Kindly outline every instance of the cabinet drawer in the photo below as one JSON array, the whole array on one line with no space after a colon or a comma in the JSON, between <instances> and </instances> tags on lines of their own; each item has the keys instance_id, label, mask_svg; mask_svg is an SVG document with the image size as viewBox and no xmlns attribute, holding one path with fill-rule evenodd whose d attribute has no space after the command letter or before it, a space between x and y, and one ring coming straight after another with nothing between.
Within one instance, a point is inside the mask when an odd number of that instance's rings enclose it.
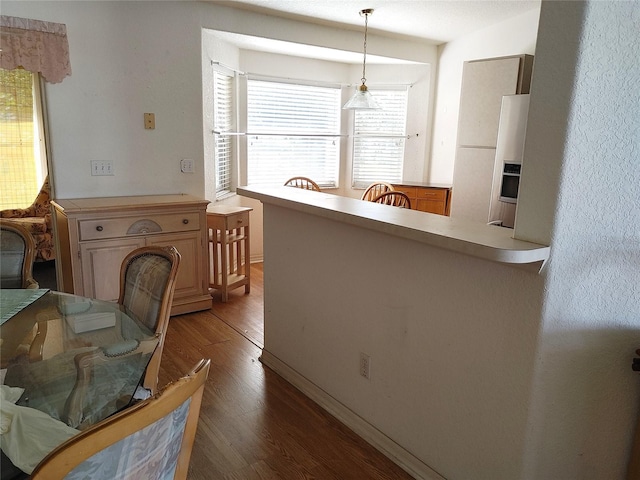
<instances>
[{"instance_id":1,"label":"cabinet drawer","mask_svg":"<svg viewBox=\"0 0 640 480\"><path fill-rule=\"evenodd\" d=\"M436 189L422 188L418 189L417 196L418 199L422 199L436 201L440 201L444 202L446 199L446 189Z\"/></svg>"},{"instance_id":2,"label":"cabinet drawer","mask_svg":"<svg viewBox=\"0 0 640 480\"><path fill-rule=\"evenodd\" d=\"M409 198L413 200L413 199L417 198L417 190L419 190L415 187L399 186L395 186L394 184L394 190L402 192L406 194Z\"/></svg>"},{"instance_id":3,"label":"cabinet drawer","mask_svg":"<svg viewBox=\"0 0 640 480\"><path fill-rule=\"evenodd\" d=\"M224 230L229 231L238 228L249 226L249 211L230 214L232 215L220 215L213 213L207 213L207 224L209 229Z\"/></svg>"},{"instance_id":4,"label":"cabinet drawer","mask_svg":"<svg viewBox=\"0 0 640 480\"><path fill-rule=\"evenodd\" d=\"M151 235L157 233L169 233L185 231L200 230L199 215L196 211L184 213L128 217L95 219L89 220L79 220L80 241L103 239L141 235Z\"/></svg>"}]
</instances>

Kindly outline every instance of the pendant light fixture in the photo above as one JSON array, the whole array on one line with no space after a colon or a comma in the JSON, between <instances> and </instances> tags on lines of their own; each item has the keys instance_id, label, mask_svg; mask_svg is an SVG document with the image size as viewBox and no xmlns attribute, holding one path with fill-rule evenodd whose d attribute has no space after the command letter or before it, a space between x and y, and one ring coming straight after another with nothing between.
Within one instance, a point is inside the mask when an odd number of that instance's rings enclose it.
<instances>
[{"instance_id":1,"label":"pendant light fixture","mask_svg":"<svg viewBox=\"0 0 640 480\"><path fill-rule=\"evenodd\" d=\"M360 15L365 17L364 44L363 53L364 51L363 61L362 83L356 92L349 101L344 104L343 109L349 109L353 110L358 109L379 109L381 108L375 100L375 99L368 90L366 83L366 77L365 73L366 69L366 56L367 40L368 18L373 12L373 9L365 9L360 11Z\"/></svg>"}]
</instances>

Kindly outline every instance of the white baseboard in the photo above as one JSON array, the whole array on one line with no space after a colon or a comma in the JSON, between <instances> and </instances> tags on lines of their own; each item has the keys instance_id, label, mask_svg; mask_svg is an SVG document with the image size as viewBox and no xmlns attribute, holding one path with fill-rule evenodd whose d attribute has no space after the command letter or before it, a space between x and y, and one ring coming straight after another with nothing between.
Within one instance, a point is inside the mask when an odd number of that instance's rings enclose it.
<instances>
[{"instance_id":1,"label":"white baseboard","mask_svg":"<svg viewBox=\"0 0 640 480\"><path fill-rule=\"evenodd\" d=\"M311 382L278 358L263 349L260 359L262 363L270 368L290 383L366 441L411 475L420 480L447 480L430 467L388 437L383 433L332 397L326 392Z\"/></svg>"},{"instance_id":2,"label":"white baseboard","mask_svg":"<svg viewBox=\"0 0 640 480\"><path fill-rule=\"evenodd\" d=\"M255 255L251 255L250 258L250 263L263 263L264 259L262 254L257 254Z\"/></svg>"}]
</instances>

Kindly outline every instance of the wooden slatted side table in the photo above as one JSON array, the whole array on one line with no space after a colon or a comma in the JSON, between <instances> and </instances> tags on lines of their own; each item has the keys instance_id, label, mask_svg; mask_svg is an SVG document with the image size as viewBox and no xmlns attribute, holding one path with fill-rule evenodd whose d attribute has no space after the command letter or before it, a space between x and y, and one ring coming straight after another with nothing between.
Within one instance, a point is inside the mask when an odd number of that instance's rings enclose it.
<instances>
[{"instance_id":1,"label":"wooden slatted side table","mask_svg":"<svg viewBox=\"0 0 640 480\"><path fill-rule=\"evenodd\" d=\"M241 286L245 286L245 294L250 293L250 241L249 212L254 209L249 207L221 206L209 206L207 210L207 223L209 243L209 287L221 291L223 303L228 300L228 292Z\"/></svg>"}]
</instances>

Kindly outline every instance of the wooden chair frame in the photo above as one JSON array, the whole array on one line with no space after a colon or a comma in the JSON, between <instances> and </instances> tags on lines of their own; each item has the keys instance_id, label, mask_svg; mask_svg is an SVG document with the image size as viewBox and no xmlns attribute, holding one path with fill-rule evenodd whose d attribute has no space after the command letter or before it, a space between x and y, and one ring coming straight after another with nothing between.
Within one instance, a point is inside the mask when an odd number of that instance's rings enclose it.
<instances>
[{"instance_id":1,"label":"wooden chair frame","mask_svg":"<svg viewBox=\"0 0 640 480\"><path fill-rule=\"evenodd\" d=\"M148 365L144 379L143 386L155 394L158 382L158 377L166 330L170 315L176 284L177 274L180 261L180 255L176 248L172 246L167 247L155 246L145 246L137 249L128 254L123 261L121 265L120 278L120 291L118 300L118 304L124 305L127 271L132 261L142 256L153 255L164 257L171 262L171 268L163 294L155 330L155 333L158 338L159 342Z\"/></svg>"},{"instance_id":2,"label":"wooden chair frame","mask_svg":"<svg viewBox=\"0 0 640 480\"><path fill-rule=\"evenodd\" d=\"M296 176L291 178L284 183L284 186L290 186L303 189L312 190L320 192L321 190L318 184L309 178L300 176Z\"/></svg>"},{"instance_id":3,"label":"wooden chair frame","mask_svg":"<svg viewBox=\"0 0 640 480\"><path fill-rule=\"evenodd\" d=\"M374 198L373 202L410 209L411 209L411 202L409 197L404 193L400 191L389 191L381 194Z\"/></svg>"},{"instance_id":4,"label":"wooden chair frame","mask_svg":"<svg viewBox=\"0 0 640 480\"><path fill-rule=\"evenodd\" d=\"M361 196L361 200L369 201L373 201L376 197L383 193L391 191L395 191L394 187L390 184L386 182L374 182L367 187Z\"/></svg>"},{"instance_id":5,"label":"wooden chair frame","mask_svg":"<svg viewBox=\"0 0 640 480\"><path fill-rule=\"evenodd\" d=\"M44 458L34 470L31 477L32 480L53 480L62 479L77 466L97 453L168 415L191 397L191 401L181 445L174 480L183 480L187 478L188 467L195 437L204 387L210 369L210 360L201 360L189 374L176 382L167 386L161 394L141 402L96 424L65 442Z\"/></svg>"},{"instance_id":6,"label":"wooden chair frame","mask_svg":"<svg viewBox=\"0 0 640 480\"><path fill-rule=\"evenodd\" d=\"M156 392L165 335L176 285L177 273L180 261L180 254L174 246L148 246L139 248L129 253L122 262L120 274L120 290L118 304L123 305L126 291L126 277L128 269L133 261L142 256L159 256L168 260L171 266L164 289L155 327L155 339L140 342L134 350L116 355L116 357L121 357L138 354L151 354L151 358L147 366L142 384L153 396ZM86 427L87 421L84 417L84 404L93 370L96 366L107 364L112 361L113 357L100 348L76 355L74 361L76 368L76 380L71 392L65 403L63 414L64 421L72 427L82 429ZM46 333L46 322L39 322L37 336L29 352L30 361L42 359L42 347Z\"/></svg>"},{"instance_id":7,"label":"wooden chair frame","mask_svg":"<svg viewBox=\"0 0 640 480\"><path fill-rule=\"evenodd\" d=\"M36 197L31 205L25 208L10 209L0 210L0 218L4 218L8 220L12 220L24 226L32 234L35 244L35 262L46 261L55 259L55 248L53 236L52 215L52 209L50 204L51 190L51 184L49 175L47 175Z\"/></svg>"},{"instance_id":8,"label":"wooden chair frame","mask_svg":"<svg viewBox=\"0 0 640 480\"><path fill-rule=\"evenodd\" d=\"M25 254L22 267L22 288L38 288L38 284L33 278L33 266L36 254L36 246L34 238L26 228L18 223L14 223L9 220L0 219L0 229L10 231L22 237L25 244Z\"/></svg>"}]
</instances>

